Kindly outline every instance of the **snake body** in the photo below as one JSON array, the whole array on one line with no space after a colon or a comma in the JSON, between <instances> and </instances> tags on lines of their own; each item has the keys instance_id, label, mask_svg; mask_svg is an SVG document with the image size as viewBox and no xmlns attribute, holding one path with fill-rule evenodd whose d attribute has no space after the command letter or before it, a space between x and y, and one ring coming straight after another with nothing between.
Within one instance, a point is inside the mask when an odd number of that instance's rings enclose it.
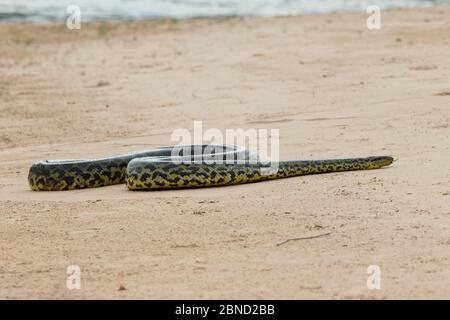
<instances>
[{"instance_id":1,"label":"snake body","mask_svg":"<svg viewBox=\"0 0 450 320\"><path fill-rule=\"evenodd\" d=\"M358 170L376 169L392 164L393 158L388 156L382 156L359 158L305 161L301 160L266 163L259 161L257 156L245 149L236 146L218 145L191 145L148 149L133 153L105 158L90 160L52 160L38 161L32 165L29 172L28 181L32 190L39 191L54 191L90 188L125 183L130 190L147 190L189 188L220 186L242 184L310 174Z\"/></svg>"}]
</instances>

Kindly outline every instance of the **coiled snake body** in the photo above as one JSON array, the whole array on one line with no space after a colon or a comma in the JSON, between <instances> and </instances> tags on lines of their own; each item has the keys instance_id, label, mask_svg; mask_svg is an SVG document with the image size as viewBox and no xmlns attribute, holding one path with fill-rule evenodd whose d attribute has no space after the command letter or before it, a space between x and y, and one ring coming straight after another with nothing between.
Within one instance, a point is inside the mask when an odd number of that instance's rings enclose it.
<instances>
[{"instance_id":1,"label":"coiled snake body","mask_svg":"<svg viewBox=\"0 0 450 320\"><path fill-rule=\"evenodd\" d=\"M304 161L280 161L266 164L258 160L258 157L247 150L236 146L218 145L191 145L148 149L139 152L94 160L47 160L34 163L30 169L28 179L31 189L37 191L56 191L98 187L116 184L125 183L130 190L148 190L205 187L231 185L256 182L302 175L355 170L377 169L392 164L393 158L388 156L383 156L360 158Z\"/></svg>"}]
</instances>

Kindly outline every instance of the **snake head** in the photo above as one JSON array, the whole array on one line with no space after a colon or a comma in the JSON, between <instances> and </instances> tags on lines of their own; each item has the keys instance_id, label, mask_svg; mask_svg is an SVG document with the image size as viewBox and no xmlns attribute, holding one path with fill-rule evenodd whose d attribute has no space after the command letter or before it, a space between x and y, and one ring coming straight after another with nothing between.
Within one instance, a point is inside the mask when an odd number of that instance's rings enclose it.
<instances>
[{"instance_id":1,"label":"snake head","mask_svg":"<svg viewBox=\"0 0 450 320\"><path fill-rule=\"evenodd\" d=\"M377 169L392 164L393 160L394 160L392 157L388 156L373 156L368 158L369 162L370 160L370 168Z\"/></svg>"}]
</instances>

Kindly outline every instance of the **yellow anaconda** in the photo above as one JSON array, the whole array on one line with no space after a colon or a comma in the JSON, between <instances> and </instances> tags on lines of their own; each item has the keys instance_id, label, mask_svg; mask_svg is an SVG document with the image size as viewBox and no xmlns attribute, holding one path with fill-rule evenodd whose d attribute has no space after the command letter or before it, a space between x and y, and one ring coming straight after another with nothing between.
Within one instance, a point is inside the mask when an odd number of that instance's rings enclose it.
<instances>
[{"instance_id":1,"label":"yellow anaconda","mask_svg":"<svg viewBox=\"0 0 450 320\"><path fill-rule=\"evenodd\" d=\"M126 183L129 190L146 190L209 187L241 184L311 174L357 170L377 169L392 164L393 158L388 156L381 156L361 158L304 161L300 160L272 162L268 164L259 161L258 157L245 149L236 146L218 145L191 145L148 149L134 153L92 160L47 160L34 163L30 169L28 179L31 189L37 191L56 191L98 187L116 184Z\"/></svg>"}]
</instances>

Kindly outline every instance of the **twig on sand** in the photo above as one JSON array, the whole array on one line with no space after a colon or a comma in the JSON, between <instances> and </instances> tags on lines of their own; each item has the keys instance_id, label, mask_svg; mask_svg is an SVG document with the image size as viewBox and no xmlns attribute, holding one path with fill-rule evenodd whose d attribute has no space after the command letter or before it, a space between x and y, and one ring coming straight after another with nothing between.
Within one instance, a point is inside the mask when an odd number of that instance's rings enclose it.
<instances>
[{"instance_id":1,"label":"twig on sand","mask_svg":"<svg viewBox=\"0 0 450 320\"><path fill-rule=\"evenodd\" d=\"M304 240L310 239L317 238L329 235L332 233L330 232L328 233L326 233L313 236L305 237L301 237L288 239L284 241L277 244L276 245L276 246L280 246L287 243L291 241Z\"/></svg>"}]
</instances>

